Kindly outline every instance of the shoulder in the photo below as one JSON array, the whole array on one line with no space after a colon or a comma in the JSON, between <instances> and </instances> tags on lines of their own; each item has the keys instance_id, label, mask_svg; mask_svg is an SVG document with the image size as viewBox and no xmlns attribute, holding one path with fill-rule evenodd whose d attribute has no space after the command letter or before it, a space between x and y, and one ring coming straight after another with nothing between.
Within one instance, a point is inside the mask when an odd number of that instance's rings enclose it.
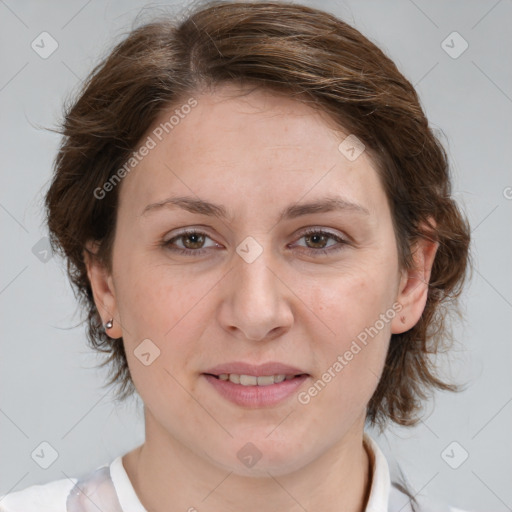
<instances>
[{"instance_id":1,"label":"shoulder","mask_svg":"<svg viewBox=\"0 0 512 512\"><path fill-rule=\"evenodd\" d=\"M136 496L122 465L122 460L119 456L110 465L106 464L97 468L79 479L75 478L68 478L54 481L41 485L34 485L21 491L8 494L0 497L0 512L90 512L100 510L111 512L123 512L123 510L138 511L144 511L142 504L135 509L132 505L137 503ZM118 489L127 507L123 508L119 501ZM117 483L117 487L113 481L112 476Z\"/></svg>"},{"instance_id":2,"label":"shoulder","mask_svg":"<svg viewBox=\"0 0 512 512\"><path fill-rule=\"evenodd\" d=\"M397 511L404 512L471 512L453 507L447 505L423 496L415 496L410 492L401 484L393 481L390 491L389 512L393 512Z\"/></svg>"},{"instance_id":3,"label":"shoulder","mask_svg":"<svg viewBox=\"0 0 512 512\"><path fill-rule=\"evenodd\" d=\"M388 460L374 439L365 432L364 437L364 442L369 451L373 466L372 486L366 512L379 512L385 510L389 512L468 512L437 501L430 496L415 492L408 482L401 468L391 454L391 458L395 466L392 476Z\"/></svg>"},{"instance_id":4,"label":"shoulder","mask_svg":"<svg viewBox=\"0 0 512 512\"><path fill-rule=\"evenodd\" d=\"M76 482L76 479L61 479L41 485L34 485L20 491L0 496L0 512L66 512L66 500L71 490Z\"/></svg>"}]
</instances>

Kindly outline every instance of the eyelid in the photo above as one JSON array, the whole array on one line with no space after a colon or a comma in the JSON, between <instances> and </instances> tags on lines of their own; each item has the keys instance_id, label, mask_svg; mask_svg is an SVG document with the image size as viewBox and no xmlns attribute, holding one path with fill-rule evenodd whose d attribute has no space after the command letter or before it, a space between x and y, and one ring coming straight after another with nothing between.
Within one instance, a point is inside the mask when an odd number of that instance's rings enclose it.
<instances>
[{"instance_id":1,"label":"eyelid","mask_svg":"<svg viewBox=\"0 0 512 512\"><path fill-rule=\"evenodd\" d=\"M163 242L161 243L167 243L176 238L186 235L191 234L195 234L207 236L209 238L218 243L210 233L208 227L200 225L196 226L180 228L179 227L178 231L173 231L164 235Z\"/></svg>"},{"instance_id":2,"label":"eyelid","mask_svg":"<svg viewBox=\"0 0 512 512\"><path fill-rule=\"evenodd\" d=\"M306 236L310 234L315 234L320 233L325 234L344 241L347 242L349 241L349 237L346 235L321 226L314 226L301 229L296 236L300 235L300 237Z\"/></svg>"},{"instance_id":3,"label":"eyelid","mask_svg":"<svg viewBox=\"0 0 512 512\"><path fill-rule=\"evenodd\" d=\"M319 233L319 232L327 234L331 236L339 238L347 242L351 241L351 237L344 233L334 232L329 230L332 228L328 228L321 226L308 226L310 227L303 228L294 234L293 236L296 237L300 235L300 237L313 233ZM184 228L176 233L172 233L172 236L166 237L164 238L164 242L167 242L177 237L192 233L197 234L205 235L213 239L213 237L209 235L207 226L195 226L193 227L188 227Z\"/></svg>"}]
</instances>

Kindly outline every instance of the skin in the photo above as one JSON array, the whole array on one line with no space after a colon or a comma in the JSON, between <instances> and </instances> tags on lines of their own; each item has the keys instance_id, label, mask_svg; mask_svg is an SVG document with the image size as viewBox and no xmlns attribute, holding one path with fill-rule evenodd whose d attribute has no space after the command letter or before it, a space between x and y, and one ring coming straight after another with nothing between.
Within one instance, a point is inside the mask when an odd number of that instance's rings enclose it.
<instances>
[{"instance_id":1,"label":"skin","mask_svg":"<svg viewBox=\"0 0 512 512\"><path fill-rule=\"evenodd\" d=\"M413 328L425 306L429 276L436 245L425 241L414 247L415 270L400 270L390 208L375 167L367 151L351 162L337 148L346 135L324 115L293 99L262 90L241 90L227 85L195 96L199 104L122 180L111 273L96 259L86 259L96 304L104 322L114 317L110 337L123 337L132 378L145 406L146 442L122 458L124 466L143 505L149 510L253 511L312 510L357 512L364 510L371 484L371 463L362 442L366 407L377 385L392 334ZM357 335L397 303L403 308L306 406L294 395L276 406L250 409L234 405L219 395L201 374L213 366L234 360L258 364L272 360L292 365L311 375L297 392L307 390L350 346ZM367 213L351 210L316 213L278 222L278 214L287 206L329 196L338 195L367 209ZM172 196L200 198L224 206L233 216L225 220L172 207L155 208L143 215L144 207ZM206 239L174 238L174 248L207 249L202 255L181 255L162 245L186 227L204 232ZM258 241L263 251L253 263L246 263L235 250L248 235ZM142 340L149 338L160 350L160 356L145 367L133 353ZM237 452L250 441L263 455L250 469L237 458ZM309 227L325 230L346 240L307 238L302 232ZM318 254L319 248L341 248L326 254ZM163 113L155 126L169 118L171 110Z\"/></svg>"}]
</instances>

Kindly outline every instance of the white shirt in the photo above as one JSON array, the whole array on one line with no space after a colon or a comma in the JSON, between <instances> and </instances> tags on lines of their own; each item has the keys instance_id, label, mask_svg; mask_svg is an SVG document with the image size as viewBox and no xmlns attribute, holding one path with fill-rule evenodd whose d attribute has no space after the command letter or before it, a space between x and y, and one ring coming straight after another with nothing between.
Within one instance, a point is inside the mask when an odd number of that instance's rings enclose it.
<instances>
[{"instance_id":1,"label":"white shirt","mask_svg":"<svg viewBox=\"0 0 512 512\"><path fill-rule=\"evenodd\" d=\"M147 512L137 496L122 463L122 456L118 456L110 465L103 465L83 478L63 479L54 481L41 485L33 485L23 490L0 497L0 512L89 512L101 510L111 512ZM381 450L372 438L365 432L364 441L371 459L373 469L370 494L365 512L412 512L410 501L407 495L400 491L396 485L391 483L388 464ZM464 512L457 509L436 505L434 509L422 503L416 510L442 512Z\"/></svg>"}]
</instances>

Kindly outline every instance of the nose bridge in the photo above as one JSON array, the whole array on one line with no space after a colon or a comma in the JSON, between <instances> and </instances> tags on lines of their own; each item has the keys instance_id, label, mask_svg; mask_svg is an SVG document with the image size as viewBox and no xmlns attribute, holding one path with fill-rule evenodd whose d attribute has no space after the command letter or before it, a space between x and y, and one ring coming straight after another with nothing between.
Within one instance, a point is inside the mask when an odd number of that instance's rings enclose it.
<instances>
[{"instance_id":1,"label":"nose bridge","mask_svg":"<svg viewBox=\"0 0 512 512\"><path fill-rule=\"evenodd\" d=\"M236 262L235 277L238 281L236 288L239 300L245 300L253 302L253 307L269 305L276 300L276 294L279 292L275 276L270 270L275 260L271 254L271 250L268 243L264 245L258 242L259 248L255 245L255 242L249 240L241 243L237 249L237 255L240 260Z\"/></svg>"},{"instance_id":2,"label":"nose bridge","mask_svg":"<svg viewBox=\"0 0 512 512\"><path fill-rule=\"evenodd\" d=\"M286 289L273 268L278 266L270 247L269 236L265 241L257 241L249 237L237 246L233 271L230 274L229 296L224 305L224 312L222 319L225 328L232 330L236 329L244 333L247 338L254 339L263 339L272 331L280 331L289 326L292 320L292 314L286 296Z\"/></svg>"}]
</instances>

